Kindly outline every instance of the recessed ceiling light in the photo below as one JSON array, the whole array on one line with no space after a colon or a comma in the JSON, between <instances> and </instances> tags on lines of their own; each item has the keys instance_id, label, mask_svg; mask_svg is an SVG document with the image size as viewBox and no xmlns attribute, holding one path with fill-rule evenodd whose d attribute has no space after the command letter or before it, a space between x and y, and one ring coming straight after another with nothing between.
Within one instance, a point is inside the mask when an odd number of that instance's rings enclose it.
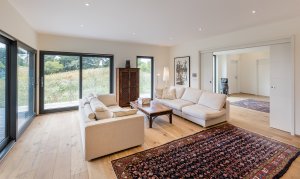
<instances>
[{"instance_id":1,"label":"recessed ceiling light","mask_svg":"<svg viewBox=\"0 0 300 179\"><path fill-rule=\"evenodd\" d=\"M203 30L200 26L198 29L198 31L202 31Z\"/></svg>"},{"instance_id":2,"label":"recessed ceiling light","mask_svg":"<svg viewBox=\"0 0 300 179\"><path fill-rule=\"evenodd\" d=\"M131 34L134 36L137 34L134 32Z\"/></svg>"},{"instance_id":3,"label":"recessed ceiling light","mask_svg":"<svg viewBox=\"0 0 300 179\"><path fill-rule=\"evenodd\" d=\"M82 28L85 26L82 24L79 26Z\"/></svg>"},{"instance_id":4,"label":"recessed ceiling light","mask_svg":"<svg viewBox=\"0 0 300 179\"><path fill-rule=\"evenodd\" d=\"M256 14L256 11L254 10L252 10L252 14Z\"/></svg>"},{"instance_id":5,"label":"recessed ceiling light","mask_svg":"<svg viewBox=\"0 0 300 179\"><path fill-rule=\"evenodd\" d=\"M91 5L89 3L85 3L85 7L86 5L87 7Z\"/></svg>"}]
</instances>

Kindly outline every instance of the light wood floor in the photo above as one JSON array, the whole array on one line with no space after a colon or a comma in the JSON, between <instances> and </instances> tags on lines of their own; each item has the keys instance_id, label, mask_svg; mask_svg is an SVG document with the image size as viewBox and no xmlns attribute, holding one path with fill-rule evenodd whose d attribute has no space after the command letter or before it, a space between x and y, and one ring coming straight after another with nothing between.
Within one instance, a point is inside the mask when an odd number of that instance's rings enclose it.
<instances>
[{"instance_id":1,"label":"light wood floor","mask_svg":"<svg viewBox=\"0 0 300 179\"><path fill-rule=\"evenodd\" d=\"M54 178L60 178L64 179L71 178L116 178L111 166L111 160L131 154L160 145L173 140L204 130L202 127L176 116L173 119L173 124L169 124L166 116L156 119L151 130L148 127L148 121L145 119L145 142L143 146L134 148L88 162L84 161L83 155L81 147L81 143L78 120L79 115L76 110L71 112L66 112L46 115L37 117L30 126L8 155L0 165L0 179L21 178L35 178L39 179ZM269 114L233 106L231 106L231 118L229 122L235 125L280 141L296 146L300 148L300 137L292 136L285 132L274 129L268 127L268 122ZM300 157L292 165L283 178L300 178ZM228 100L234 100L238 96L232 96ZM243 98L243 96L238 97Z\"/></svg>"}]
</instances>

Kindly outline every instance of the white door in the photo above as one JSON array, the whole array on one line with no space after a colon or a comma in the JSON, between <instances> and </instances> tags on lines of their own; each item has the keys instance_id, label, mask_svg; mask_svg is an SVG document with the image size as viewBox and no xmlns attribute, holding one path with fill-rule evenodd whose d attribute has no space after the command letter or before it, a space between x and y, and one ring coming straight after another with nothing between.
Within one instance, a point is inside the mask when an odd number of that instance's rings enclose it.
<instances>
[{"instance_id":1,"label":"white door","mask_svg":"<svg viewBox=\"0 0 300 179\"><path fill-rule=\"evenodd\" d=\"M238 60L229 60L228 63L228 82L229 90L229 94L239 93L238 84Z\"/></svg>"},{"instance_id":2,"label":"white door","mask_svg":"<svg viewBox=\"0 0 300 179\"><path fill-rule=\"evenodd\" d=\"M212 92L213 90L213 53L201 53L200 58L200 75L201 73L200 80L201 80L200 82L201 86L200 89L210 91Z\"/></svg>"},{"instance_id":3,"label":"white door","mask_svg":"<svg viewBox=\"0 0 300 179\"><path fill-rule=\"evenodd\" d=\"M271 85L270 94L270 125L271 127L286 131L291 132L292 111L292 91L291 86L292 88L291 71L292 62L291 49L291 43L283 43L285 44L270 45L270 81Z\"/></svg>"},{"instance_id":4,"label":"white door","mask_svg":"<svg viewBox=\"0 0 300 179\"><path fill-rule=\"evenodd\" d=\"M258 90L257 94L263 96L270 96L270 60L268 59L259 59L261 60L257 60L257 89L258 87L257 92Z\"/></svg>"}]
</instances>

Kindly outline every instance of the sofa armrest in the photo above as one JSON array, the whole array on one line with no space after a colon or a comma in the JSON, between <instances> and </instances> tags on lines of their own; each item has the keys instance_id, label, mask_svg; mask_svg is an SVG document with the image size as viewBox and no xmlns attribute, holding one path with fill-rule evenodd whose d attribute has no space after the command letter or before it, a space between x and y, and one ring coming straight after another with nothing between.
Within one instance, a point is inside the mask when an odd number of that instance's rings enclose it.
<instances>
[{"instance_id":1,"label":"sofa armrest","mask_svg":"<svg viewBox=\"0 0 300 179\"><path fill-rule=\"evenodd\" d=\"M226 121L229 121L230 119L230 101L226 100L225 106L224 107L226 110Z\"/></svg>"},{"instance_id":2,"label":"sofa armrest","mask_svg":"<svg viewBox=\"0 0 300 179\"><path fill-rule=\"evenodd\" d=\"M87 122L85 128L85 156L86 160L90 160L99 157L119 151L132 147L140 145L144 143L144 116L137 114L133 115L115 118L105 119L97 121Z\"/></svg>"}]
</instances>

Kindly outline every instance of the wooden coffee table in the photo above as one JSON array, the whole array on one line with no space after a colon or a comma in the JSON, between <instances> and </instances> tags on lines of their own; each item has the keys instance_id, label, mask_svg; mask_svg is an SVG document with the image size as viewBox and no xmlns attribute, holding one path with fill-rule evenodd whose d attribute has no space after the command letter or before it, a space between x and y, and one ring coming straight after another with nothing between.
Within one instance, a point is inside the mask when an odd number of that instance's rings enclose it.
<instances>
[{"instance_id":1,"label":"wooden coffee table","mask_svg":"<svg viewBox=\"0 0 300 179\"><path fill-rule=\"evenodd\" d=\"M139 110L145 114L149 120L149 128L152 128L152 124L154 119L159 116L164 115L169 115L169 121L172 125L172 109L168 107L153 101L152 100L150 104L140 104L136 101L131 101L130 104L131 108L134 108Z\"/></svg>"}]
</instances>

